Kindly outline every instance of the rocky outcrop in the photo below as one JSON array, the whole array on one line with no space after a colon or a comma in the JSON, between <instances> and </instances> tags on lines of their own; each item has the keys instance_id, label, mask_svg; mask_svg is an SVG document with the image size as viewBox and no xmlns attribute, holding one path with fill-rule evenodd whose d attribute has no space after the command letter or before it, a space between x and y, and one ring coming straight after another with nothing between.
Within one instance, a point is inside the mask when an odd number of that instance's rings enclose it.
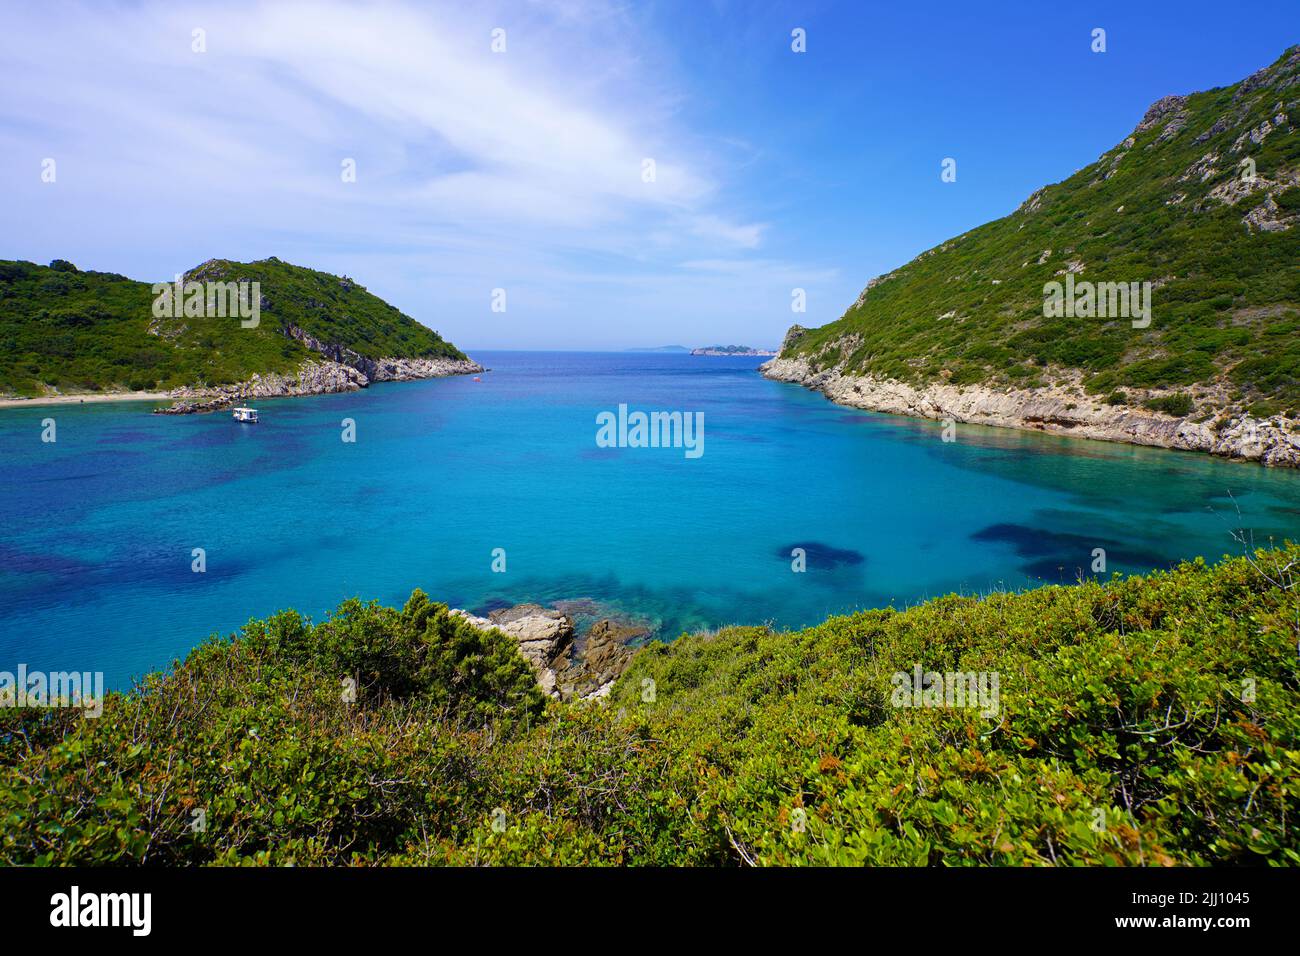
<instances>
[{"instance_id":1,"label":"rocky outcrop","mask_svg":"<svg viewBox=\"0 0 1300 956\"><path fill-rule=\"evenodd\" d=\"M556 686L554 664L560 660L571 644L574 634L572 621L561 612L548 610L536 604L526 604L505 610L494 611L489 616L489 624L516 639L521 653L533 668L538 677L539 684L545 693L554 694Z\"/></svg>"},{"instance_id":2,"label":"rocky outcrop","mask_svg":"<svg viewBox=\"0 0 1300 956\"><path fill-rule=\"evenodd\" d=\"M478 373L485 369L468 359L452 359L444 357L416 358L385 357L376 359L363 356L351 349L321 341L296 325L286 324L282 329L283 333L333 362L355 369L364 377L366 383L380 381L406 381L460 374Z\"/></svg>"},{"instance_id":3,"label":"rocky outcrop","mask_svg":"<svg viewBox=\"0 0 1300 956\"><path fill-rule=\"evenodd\" d=\"M374 381L403 381L482 372L483 367L469 359L459 360L443 358L423 359L387 358L367 361L374 375L369 375L354 366L330 360L303 362L293 375L258 374L246 381L232 385L205 387L185 387L170 392L168 396L176 400L173 405L154 411L160 414L186 414L211 411L259 399L291 397L352 391L364 388Z\"/></svg>"},{"instance_id":4,"label":"rocky outcrop","mask_svg":"<svg viewBox=\"0 0 1300 956\"><path fill-rule=\"evenodd\" d=\"M1275 232L1288 230L1300 222L1300 215L1285 215L1271 194L1266 199L1245 215L1242 221L1249 231Z\"/></svg>"},{"instance_id":5,"label":"rocky outcrop","mask_svg":"<svg viewBox=\"0 0 1300 956\"><path fill-rule=\"evenodd\" d=\"M480 373L486 370L483 366L469 359L429 358L395 358L390 357L373 360L367 360L362 370L371 382L406 381L448 376Z\"/></svg>"},{"instance_id":6,"label":"rocky outcrop","mask_svg":"<svg viewBox=\"0 0 1300 956\"><path fill-rule=\"evenodd\" d=\"M450 611L481 630L497 629L517 640L521 653L531 666L544 693L565 700L591 700L606 697L631 660L635 650L628 643L647 634L646 629L605 619L596 621L584 636L577 638L572 620L563 612L533 604L524 604L492 612L485 619L460 609Z\"/></svg>"},{"instance_id":7,"label":"rocky outcrop","mask_svg":"<svg viewBox=\"0 0 1300 956\"><path fill-rule=\"evenodd\" d=\"M595 622L587 633L575 658L566 661L568 665L556 673L561 697L589 700L608 696L614 683L628 667L635 651L628 643L648 633L644 628L619 623L608 619Z\"/></svg>"},{"instance_id":8,"label":"rocky outcrop","mask_svg":"<svg viewBox=\"0 0 1300 956\"><path fill-rule=\"evenodd\" d=\"M778 352L778 356L787 352L808 332L808 329L798 324L793 324L788 330L784 338L781 346ZM867 288L870 289L876 280L872 279ZM866 292L862 293L865 297Z\"/></svg>"},{"instance_id":9,"label":"rocky outcrop","mask_svg":"<svg viewBox=\"0 0 1300 956\"><path fill-rule=\"evenodd\" d=\"M1152 104L1137 127L1136 132L1141 133L1153 128L1161 123L1166 117L1175 116L1181 112L1186 104L1186 97L1179 95L1166 95Z\"/></svg>"},{"instance_id":10,"label":"rocky outcrop","mask_svg":"<svg viewBox=\"0 0 1300 956\"><path fill-rule=\"evenodd\" d=\"M1245 413L1227 414L1214 421L1197 422L1140 408L1104 404L1078 387L1059 386L1028 390L1001 390L986 386L959 386L940 381L919 386L862 375L843 374L838 368L815 370L803 356L779 357L761 366L762 374L771 379L804 385L843 405L886 413L993 426L1037 430L1070 436L1202 452L1271 465L1300 467L1300 424L1281 416L1258 420Z\"/></svg>"},{"instance_id":11,"label":"rocky outcrop","mask_svg":"<svg viewBox=\"0 0 1300 956\"><path fill-rule=\"evenodd\" d=\"M350 391L365 387L367 381L364 375L349 367L331 362L304 362L293 375L271 374L254 376L246 382L223 386L205 387L184 387L170 392L168 396L176 400L173 405L154 411L159 414L185 414L210 411L257 399L289 397Z\"/></svg>"}]
</instances>

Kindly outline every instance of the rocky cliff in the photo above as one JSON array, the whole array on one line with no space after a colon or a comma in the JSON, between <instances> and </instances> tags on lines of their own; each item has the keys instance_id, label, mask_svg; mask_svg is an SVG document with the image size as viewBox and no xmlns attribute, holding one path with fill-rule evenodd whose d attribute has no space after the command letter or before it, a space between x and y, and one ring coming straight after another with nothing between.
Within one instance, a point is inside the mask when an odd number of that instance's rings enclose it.
<instances>
[{"instance_id":1,"label":"rocky cliff","mask_svg":"<svg viewBox=\"0 0 1300 956\"><path fill-rule=\"evenodd\" d=\"M1219 422L1196 422L1192 416L1178 417L1134 407L1108 405L1078 387L1059 385L1028 390L1002 389L985 386L958 386L942 382L914 386L897 381L847 373L837 368L814 370L805 357L776 358L760 367L767 378L799 384L818 391L836 403L878 412L993 426L1030 429L1078 437L1203 452L1267 464L1300 467L1300 431L1293 420L1280 416L1261 419L1244 414Z\"/></svg>"}]
</instances>

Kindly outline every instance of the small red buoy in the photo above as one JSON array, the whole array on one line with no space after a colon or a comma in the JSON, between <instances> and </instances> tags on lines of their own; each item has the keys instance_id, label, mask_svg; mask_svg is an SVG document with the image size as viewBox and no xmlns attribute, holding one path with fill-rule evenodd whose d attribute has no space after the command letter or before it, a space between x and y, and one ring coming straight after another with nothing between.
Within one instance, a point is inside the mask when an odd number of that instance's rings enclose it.
<instances>
[{"instance_id":1,"label":"small red buoy","mask_svg":"<svg viewBox=\"0 0 1300 956\"><path fill-rule=\"evenodd\" d=\"M482 381L481 377L476 376L473 379L474 382L480 382Z\"/></svg>"}]
</instances>

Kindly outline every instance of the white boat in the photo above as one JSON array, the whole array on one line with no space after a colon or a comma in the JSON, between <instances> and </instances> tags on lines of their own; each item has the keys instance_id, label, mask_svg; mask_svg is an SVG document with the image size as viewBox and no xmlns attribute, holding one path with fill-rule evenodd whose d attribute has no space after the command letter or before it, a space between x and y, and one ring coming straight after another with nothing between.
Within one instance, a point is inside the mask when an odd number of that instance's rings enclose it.
<instances>
[{"instance_id":1,"label":"white boat","mask_svg":"<svg viewBox=\"0 0 1300 956\"><path fill-rule=\"evenodd\" d=\"M249 407L237 407L233 409L233 419L240 422L255 423L259 422L257 409Z\"/></svg>"}]
</instances>

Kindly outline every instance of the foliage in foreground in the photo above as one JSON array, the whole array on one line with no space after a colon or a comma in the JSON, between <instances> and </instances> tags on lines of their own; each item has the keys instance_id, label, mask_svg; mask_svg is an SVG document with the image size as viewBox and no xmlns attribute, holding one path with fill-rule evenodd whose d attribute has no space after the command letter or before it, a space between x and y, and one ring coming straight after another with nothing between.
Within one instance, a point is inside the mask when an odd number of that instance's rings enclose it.
<instances>
[{"instance_id":1,"label":"foliage in foreground","mask_svg":"<svg viewBox=\"0 0 1300 956\"><path fill-rule=\"evenodd\" d=\"M3 711L0 863L507 864L1300 864L1299 547L1207 565L1201 560L1149 576L974 598L950 596L905 611L871 610L793 633L744 626L645 648L604 705L545 702L509 637L475 632L417 591L402 611L351 601L318 626L289 611L248 625L236 640L210 640L165 676L153 675L129 695L111 695L98 721L63 712ZM891 707L891 675L923 670L997 672L1002 712L987 720L974 710ZM339 691L343 675L356 681L355 703Z\"/></svg>"}]
</instances>

